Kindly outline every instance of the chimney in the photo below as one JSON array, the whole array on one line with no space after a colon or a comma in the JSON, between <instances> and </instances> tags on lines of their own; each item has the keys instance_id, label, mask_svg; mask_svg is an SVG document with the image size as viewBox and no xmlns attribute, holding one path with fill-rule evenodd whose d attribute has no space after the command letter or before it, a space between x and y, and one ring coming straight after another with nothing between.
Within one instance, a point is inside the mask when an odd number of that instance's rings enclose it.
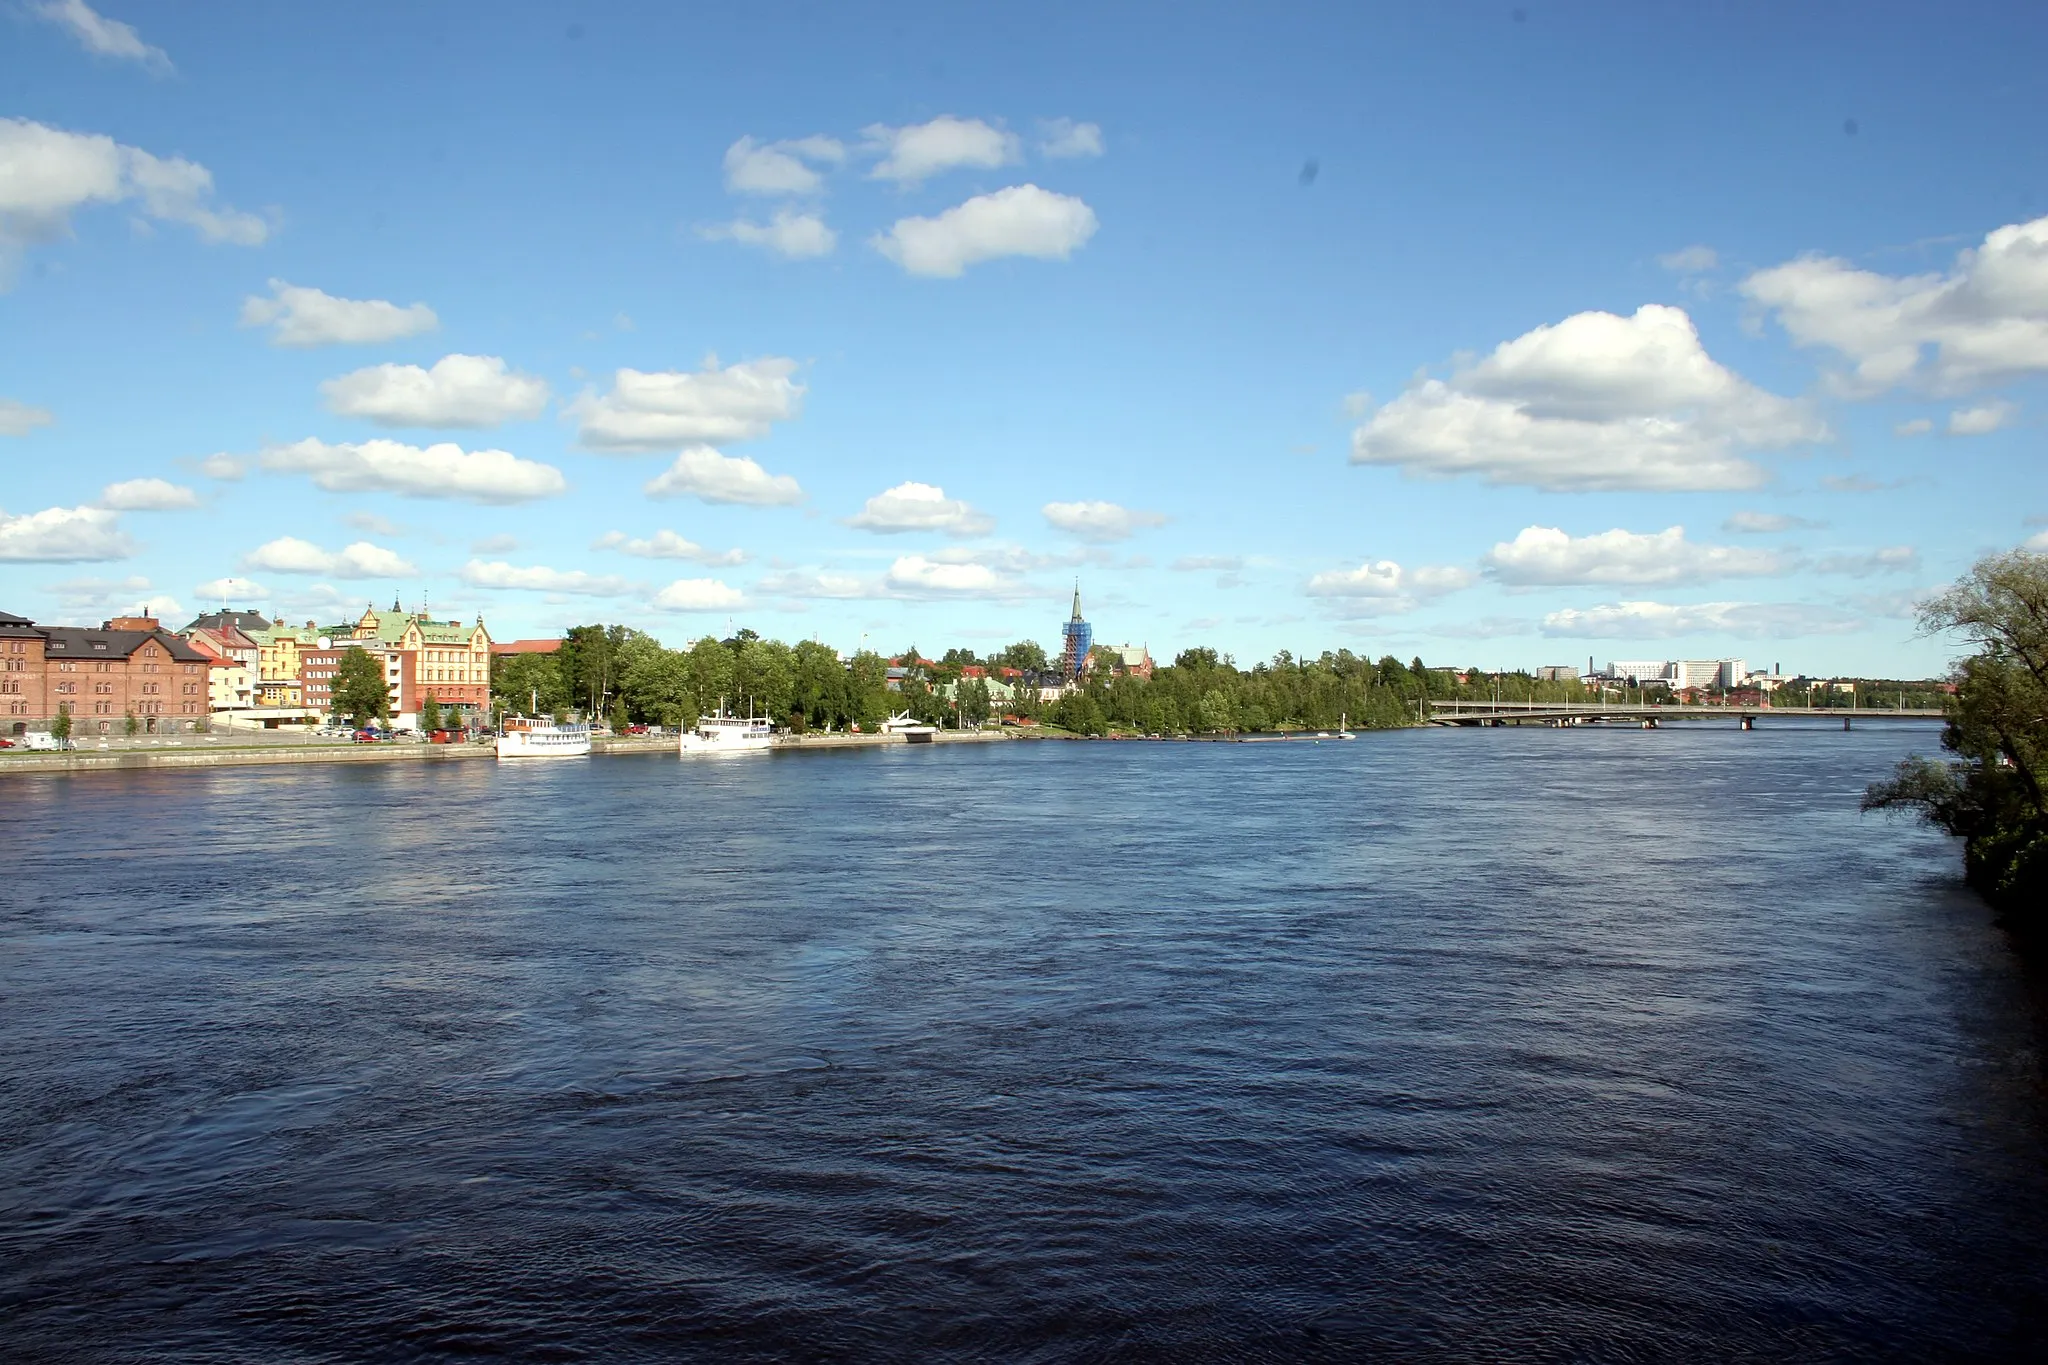
<instances>
[{"instance_id":1,"label":"chimney","mask_svg":"<svg viewBox=\"0 0 2048 1365\"><path fill-rule=\"evenodd\" d=\"M160 628L160 621L152 616L136 615L116 617L104 623L103 630L140 631L154 632Z\"/></svg>"}]
</instances>

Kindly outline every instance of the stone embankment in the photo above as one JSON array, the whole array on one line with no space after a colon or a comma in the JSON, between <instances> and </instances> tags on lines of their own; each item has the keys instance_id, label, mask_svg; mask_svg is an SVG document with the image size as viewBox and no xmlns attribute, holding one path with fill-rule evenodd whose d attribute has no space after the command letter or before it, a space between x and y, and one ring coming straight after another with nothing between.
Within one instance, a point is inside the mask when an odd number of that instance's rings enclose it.
<instances>
[{"instance_id":1,"label":"stone embankment","mask_svg":"<svg viewBox=\"0 0 2048 1365\"><path fill-rule=\"evenodd\" d=\"M0 751L0 777L11 773L95 771L321 763L452 762L496 759L490 743L438 745L418 743L355 744L346 742L282 741L252 742L248 739L194 737L188 740L131 743L58 752L11 750ZM777 737L777 749L815 750L905 744L902 735L819 733ZM593 756L676 751L674 737L623 737L593 739ZM1009 738L1000 732L942 732L933 737L939 743L982 742Z\"/></svg>"}]
</instances>

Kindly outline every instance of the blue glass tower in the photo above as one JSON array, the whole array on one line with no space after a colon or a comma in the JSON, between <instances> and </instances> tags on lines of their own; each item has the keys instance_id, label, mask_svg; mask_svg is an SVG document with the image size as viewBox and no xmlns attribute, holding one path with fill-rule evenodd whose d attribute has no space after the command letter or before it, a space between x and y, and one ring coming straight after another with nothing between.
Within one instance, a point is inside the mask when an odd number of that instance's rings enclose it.
<instances>
[{"instance_id":1,"label":"blue glass tower","mask_svg":"<svg viewBox=\"0 0 2048 1365\"><path fill-rule=\"evenodd\" d=\"M1064 647L1062 664L1064 676L1070 679L1080 678L1085 669L1092 640L1091 626L1082 618L1077 580L1073 602L1072 615L1063 628Z\"/></svg>"}]
</instances>

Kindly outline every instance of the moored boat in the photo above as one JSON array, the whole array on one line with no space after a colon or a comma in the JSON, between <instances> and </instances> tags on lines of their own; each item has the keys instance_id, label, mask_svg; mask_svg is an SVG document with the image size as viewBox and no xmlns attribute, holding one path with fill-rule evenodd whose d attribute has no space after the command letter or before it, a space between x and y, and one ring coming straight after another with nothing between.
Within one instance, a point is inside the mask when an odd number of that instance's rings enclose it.
<instances>
[{"instance_id":1,"label":"moored boat","mask_svg":"<svg viewBox=\"0 0 2048 1365\"><path fill-rule=\"evenodd\" d=\"M498 759L529 758L561 758L587 756L591 751L591 734L588 726L581 724L559 724L550 716L532 717L508 716L503 719L496 741L496 751Z\"/></svg>"},{"instance_id":2,"label":"moored boat","mask_svg":"<svg viewBox=\"0 0 2048 1365\"><path fill-rule=\"evenodd\" d=\"M773 729L767 717L740 717L717 714L700 717L695 727L684 731L679 740L679 756L767 752L773 745Z\"/></svg>"}]
</instances>

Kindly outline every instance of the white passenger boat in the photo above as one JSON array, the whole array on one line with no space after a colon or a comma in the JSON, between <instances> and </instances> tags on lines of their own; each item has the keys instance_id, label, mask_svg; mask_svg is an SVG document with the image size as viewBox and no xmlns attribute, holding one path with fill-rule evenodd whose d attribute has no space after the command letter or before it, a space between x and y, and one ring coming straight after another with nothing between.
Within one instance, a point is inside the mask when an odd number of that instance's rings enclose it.
<instances>
[{"instance_id":1,"label":"white passenger boat","mask_svg":"<svg viewBox=\"0 0 2048 1365\"><path fill-rule=\"evenodd\" d=\"M684 731L679 740L679 756L686 756L767 752L773 745L773 729L767 717L740 717L718 714L700 717L695 727Z\"/></svg>"},{"instance_id":2,"label":"white passenger boat","mask_svg":"<svg viewBox=\"0 0 2048 1365\"><path fill-rule=\"evenodd\" d=\"M883 723L882 730L886 735L892 733L901 735L907 743L932 743L938 732L936 726L914 720L907 711L900 714L891 716Z\"/></svg>"},{"instance_id":3,"label":"white passenger boat","mask_svg":"<svg viewBox=\"0 0 2048 1365\"><path fill-rule=\"evenodd\" d=\"M503 721L496 742L496 755L501 760L519 758L561 758L587 756L591 751L591 732L586 724L557 724L552 717L506 716Z\"/></svg>"}]
</instances>

